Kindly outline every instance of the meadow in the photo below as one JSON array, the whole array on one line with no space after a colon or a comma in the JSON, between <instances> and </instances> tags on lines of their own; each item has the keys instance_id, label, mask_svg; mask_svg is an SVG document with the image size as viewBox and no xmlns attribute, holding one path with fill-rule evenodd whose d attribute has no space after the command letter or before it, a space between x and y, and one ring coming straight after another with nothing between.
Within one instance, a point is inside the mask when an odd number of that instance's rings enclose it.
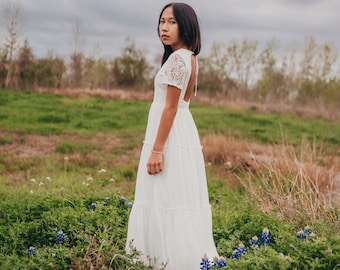
<instances>
[{"instance_id":1,"label":"meadow","mask_svg":"<svg viewBox=\"0 0 340 270\"><path fill-rule=\"evenodd\" d=\"M137 166L145 129L150 100L112 99L85 95L73 96L10 90L1 90L0 95L0 249L0 269L151 269L138 262L138 250L128 254L124 251L128 216L133 203L133 196ZM205 156L210 200L212 205L214 238L220 255L225 259L227 266L203 262L196 269L340 269L340 220L339 216L340 122L286 113L263 113L253 107L248 109L236 107L204 105L193 102L190 106L201 137Z\"/></svg>"}]
</instances>

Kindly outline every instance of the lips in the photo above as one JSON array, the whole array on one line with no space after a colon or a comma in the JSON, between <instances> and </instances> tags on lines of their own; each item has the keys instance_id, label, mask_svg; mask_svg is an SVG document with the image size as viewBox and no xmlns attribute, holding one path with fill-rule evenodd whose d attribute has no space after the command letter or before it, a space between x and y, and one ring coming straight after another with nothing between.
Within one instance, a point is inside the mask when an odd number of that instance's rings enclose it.
<instances>
[{"instance_id":1,"label":"lips","mask_svg":"<svg viewBox=\"0 0 340 270\"><path fill-rule=\"evenodd\" d=\"M170 37L167 35L161 35L161 38L164 39L168 39Z\"/></svg>"}]
</instances>

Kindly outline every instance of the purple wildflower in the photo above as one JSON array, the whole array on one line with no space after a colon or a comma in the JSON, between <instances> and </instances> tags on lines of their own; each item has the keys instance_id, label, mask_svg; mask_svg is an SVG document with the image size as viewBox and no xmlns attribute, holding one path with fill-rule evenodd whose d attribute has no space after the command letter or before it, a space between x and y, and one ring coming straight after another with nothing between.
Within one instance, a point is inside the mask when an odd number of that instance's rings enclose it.
<instances>
[{"instance_id":1,"label":"purple wildflower","mask_svg":"<svg viewBox=\"0 0 340 270\"><path fill-rule=\"evenodd\" d=\"M235 259L239 259L240 258L242 254L241 253L238 249L235 249L232 254L232 258Z\"/></svg>"},{"instance_id":2,"label":"purple wildflower","mask_svg":"<svg viewBox=\"0 0 340 270\"><path fill-rule=\"evenodd\" d=\"M210 270L211 268L211 264L207 256L205 255L201 260L200 266L200 270Z\"/></svg>"},{"instance_id":3,"label":"purple wildflower","mask_svg":"<svg viewBox=\"0 0 340 270\"><path fill-rule=\"evenodd\" d=\"M32 246L30 246L27 250L28 255L35 255L36 251L35 253L35 248Z\"/></svg>"},{"instance_id":4,"label":"purple wildflower","mask_svg":"<svg viewBox=\"0 0 340 270\"><path fill-rule=\"evenodd\" d=\"M304 229L304 233L311 234L312 232L311 228L308 226L307 225Z\"/></svg>"},{"instance_id":5,"label":"purple wildflower","mask_svg":"<svg viewBox=\"0 0 340 270\"><path fill-rule=\"evenodd\" d=\"M95 203L91 203L90 207L89 205L90 210L95 210L96 208L96 204Z\"/></svg>"},{"instance_id":6,"label":"purple wildflower","mask_svg":"<svg viewBox=\"0 0 340 270\"><path fill-rule=\"evenodd\" d=\"M299 230L301 231L298 231L296 235L298 239L305 239L306 237L306 236L303 230Z\"/></svg>"},{"instance_id":7,"label":"purple wildflower","mask_svg":"<svg viewBox=\"0 0 340 270\"><path fill-rule=\"evenodd\" d=\"M238 249L241 255L248 253L247 252L247 250L243 243L240 243L237 249Z\"/></svg>"},{"instance_id":8,"label":"purple wildflower","mask_svg":"<svg viewBox=\"0 0 340 270\"><path fill-rule=\"evenodd\" d=\"M127 200L123 197L122 196L119 200L119 204L122 205L126 204L125 203L125 200Z\"/></svg>"},{"instance_id":9,"label":"purple wildflower","mask_svg":"<svg viewBox=\"0 0 340 270\"><path fill-rule=\"evenodd\" d=\"M221 268L227 266L227 263L224 257L220 257L218 260L217 264L218 268Z\"/></svg>"},{"instance_id":10,"label":"purple wildflower","mask_svg":"<svg viewBox=\"0 0 340 270\"><path fill-rule=\"evenodd\" d=\"M56 244L64 244L65 240L65 236L63 232L64 231L58 231L56 235Z\"/></svg>"},{"instance_id":11,"label":"purple wildflower","mask_svg":"<svg viewBox=\"0 0 340 270\"><path fill-rule=\"evenodd\" d=\"M253 236L251 240L250 239L250 243L252 247L253 248L258 248L260 245L259 241L257 236Z\"/></svg>"},{"instance_id":12,"label":"purple wildflower","mask_svg":"<svg viewBox=\"0 0 340 270\"><path fill-rule=\"evenodd\" d=\"M262 233L261 236L261 240L263 244L268 246L269 244L270 246L270 233L268 229L266 228L264 228Z\"/></svg>"}]
</instances>

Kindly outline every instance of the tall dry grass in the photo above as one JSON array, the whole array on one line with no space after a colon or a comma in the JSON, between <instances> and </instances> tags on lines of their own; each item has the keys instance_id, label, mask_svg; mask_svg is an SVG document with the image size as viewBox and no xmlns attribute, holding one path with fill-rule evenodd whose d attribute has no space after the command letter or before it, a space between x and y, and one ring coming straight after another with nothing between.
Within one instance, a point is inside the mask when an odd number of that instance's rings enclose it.
<instances>
[{"instance_id":1,"label":"tall dry grass","mask_svg":"<svg viewBox=\"0 0 340 270\"><path fill-rule=\"evenodd\" d=\"M338 222L334 209L339 206L339 185L334 182L338 173L335 164L339 163L338 157L329 157L314 143L304 138L298 148L287 144L264 146L220 134L210 133L202 139L203 147L206 161L216 164L226 164L230 170L249 195L249 200L267 213L277 212L281 216L287 220L305 222L305 224L315 224L320 218L332 222Z\"/></svg>"}]
</instances>

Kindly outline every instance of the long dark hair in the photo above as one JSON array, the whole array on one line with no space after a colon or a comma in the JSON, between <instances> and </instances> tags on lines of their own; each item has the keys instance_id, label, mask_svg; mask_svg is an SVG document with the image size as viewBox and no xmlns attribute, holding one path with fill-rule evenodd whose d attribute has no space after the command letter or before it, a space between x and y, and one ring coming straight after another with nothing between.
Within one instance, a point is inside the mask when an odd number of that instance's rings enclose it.
<instances>
[{"instance_id":1,"label":"long dark hair","mask_svg":"<svg viewBox=\"0 0 340 270\"><path fill-rule=\"evenodd\" d=\"M192 51L195 55L199 54L201 47L201 38L200 29L196 13L190 5L183 3L168 3L162 10L159 17L157 31L160 36L159 30L159 26L162 14L166 8L171 7L173 8L173 13L176 20L178 24L179 32L179 37L183 42L186 47ZM162 66L173 51L170 45L164 45L163 43L164 48L164 52L162 60Z\"/></svg>"}]
</instances>

